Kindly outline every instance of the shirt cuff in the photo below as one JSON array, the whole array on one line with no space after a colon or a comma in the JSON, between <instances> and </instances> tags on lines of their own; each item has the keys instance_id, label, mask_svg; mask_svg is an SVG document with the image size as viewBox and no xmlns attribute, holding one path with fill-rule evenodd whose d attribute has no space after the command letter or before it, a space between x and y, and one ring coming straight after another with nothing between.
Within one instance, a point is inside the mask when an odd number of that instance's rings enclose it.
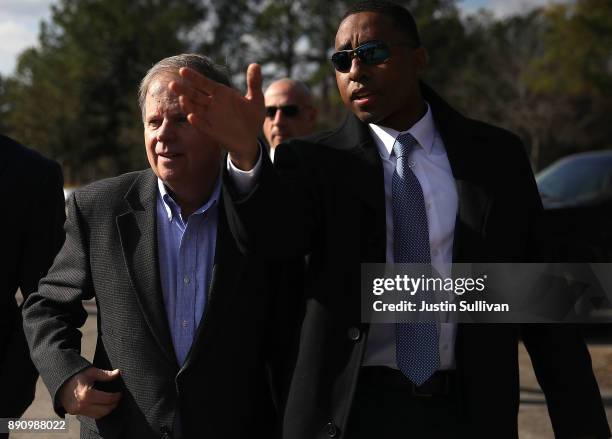
<instances>
[{"instance_id":1,"label":"shirt cuff","mask_svg":"<svg viewBox=\"0 0 612 439\"><path fill-rule=\"evenodd\" d=\"M236 190L239 195L245 195L252 191L256 184L261 172L262 162L262 157L264 152L260 144L260 149L257 162L251 170L247 171L240 170L233 164L228 155L227 160L227 168L230 178Z\"/></svg>"}]
</instances>

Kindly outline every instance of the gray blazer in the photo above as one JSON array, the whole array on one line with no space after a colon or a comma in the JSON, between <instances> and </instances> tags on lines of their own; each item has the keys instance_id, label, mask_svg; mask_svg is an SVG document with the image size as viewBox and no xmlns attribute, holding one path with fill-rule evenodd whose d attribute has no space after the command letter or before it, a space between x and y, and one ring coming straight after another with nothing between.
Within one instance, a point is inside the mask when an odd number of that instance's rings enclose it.
<instances>
[{"instance_id":1,"label":"gray blazer","mask_svg":"<svg viewBox=\"0 0 612 439\"><path fill-rule=\"evenodd\" d=\"M283 330L276 326L277 292L269 283L270 268L264 268L262 259L253 254L248 255L240 239L240 226L225 201L226 187L222 189L215 261L205 312L184 367L179 368L174 354L160 286L156 226L157 179L150 169L97 182L78 191L69 200L66 227L66 241L48 275L42 280L38 290L29 297L24 308L24 324L33 359L51 393L57 414L65 414L58 402L58 390L69 378L91 364L80 356L80 328L87 316L81 301L96 297L98 336L93 366L104 369L121 369L121 378L98 387L108 391L121 391L123 396L119 405L110 415L98 420L81 417L81 437L132 438L180 437L174 426L181 425L182 437L213 437L236 438L272 435L274 412L268 378L273 352L279 351L275 336Z\"/></svg>"}]
</instances>

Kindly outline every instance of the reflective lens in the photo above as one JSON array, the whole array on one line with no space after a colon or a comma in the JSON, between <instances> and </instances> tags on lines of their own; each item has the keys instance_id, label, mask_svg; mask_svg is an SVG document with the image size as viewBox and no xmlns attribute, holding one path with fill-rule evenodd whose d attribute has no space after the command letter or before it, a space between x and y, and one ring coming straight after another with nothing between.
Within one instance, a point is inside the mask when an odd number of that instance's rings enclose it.
<instances>
[{"instance_id":1,"label":"reflective lens","mask_svg":"<svg viewBox=\"0 0 612 439\"><path fill-rule=\"evenodd\" d=\"M340 72L346 73L350 70L352 62L353 56L358 57L361 62L367 65L374 65L379 64L387 60L390 55L390 50L388 45L379 41L369 41L352 50L344 50L334 53L331 58L334 68Z\"/></svg>"},{"instance_id":2,"label":"reflective lens","mask_svg":"<svg viewBox=\"0 0 612 439\"><path fill-rule=\"evenodd\" d=\"M279 107L273 106L266 106L266 116L272 120L276 115L277 110L280 110L282 115L286 117L294 117L298 115L299 111L299 105L287 105Z\"/></svg>"}]
</instances>

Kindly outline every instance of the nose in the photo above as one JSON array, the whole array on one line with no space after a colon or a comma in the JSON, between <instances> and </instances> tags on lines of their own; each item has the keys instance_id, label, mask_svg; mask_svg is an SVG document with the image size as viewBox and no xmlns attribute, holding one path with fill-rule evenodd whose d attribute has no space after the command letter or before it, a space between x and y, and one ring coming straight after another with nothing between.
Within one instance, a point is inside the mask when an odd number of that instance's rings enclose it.
<instances>
[{"instance_id":1,"label":"nose","mask_svg":"<svg viewBox=\"0 0 612 439\"><path fill-rule=\"evenodd\" d=\"M350 80L354 82L361 82L363 78L364 74L364 69L362 64L358 56L353 55L351 61L351 67L348 73Z\"/></svg>"},{"instance_id":2,"label":"nose","mask_svg":"<svg viewBox=\"0 0 612 439\"><path fill-rule=\"evenodd\" d=\"M283 122L285 118L281 109L279 108L277 108L277 109L274 116L273 122L276 126L277 125Z\"/></svg>"},{"instance_id":3,"label":"nose","mask_svg":"<svg viewBox=\"0 0 612 439\"><path fill-rule=\"evenodd\" d=\"M157 138L158 142L165 143L172 139L174 136L174 130L170 123L168 119L164 119L163 123L159 128L157 132Z\"/></svg>"}]
</instances>

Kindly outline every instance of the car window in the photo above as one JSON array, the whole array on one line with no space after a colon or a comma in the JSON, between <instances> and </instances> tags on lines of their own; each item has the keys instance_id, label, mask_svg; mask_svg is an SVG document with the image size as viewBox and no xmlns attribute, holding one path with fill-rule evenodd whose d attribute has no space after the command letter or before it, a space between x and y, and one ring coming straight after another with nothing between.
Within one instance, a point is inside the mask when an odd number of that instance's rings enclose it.
<instances>
[{"instance_id":1,"label":"car window","mask_svg":"<svg viewBox=\"0 0 612 439\"><path fill-rule=\"evenodd\" d=\"M574 157L559 161L540 173L537 178L538 187L542 196L553 200L574 201L581 201L596 198L604 192L610 192L612 183L612 157L592 156Z\"/></svg>"}]
</instances>

